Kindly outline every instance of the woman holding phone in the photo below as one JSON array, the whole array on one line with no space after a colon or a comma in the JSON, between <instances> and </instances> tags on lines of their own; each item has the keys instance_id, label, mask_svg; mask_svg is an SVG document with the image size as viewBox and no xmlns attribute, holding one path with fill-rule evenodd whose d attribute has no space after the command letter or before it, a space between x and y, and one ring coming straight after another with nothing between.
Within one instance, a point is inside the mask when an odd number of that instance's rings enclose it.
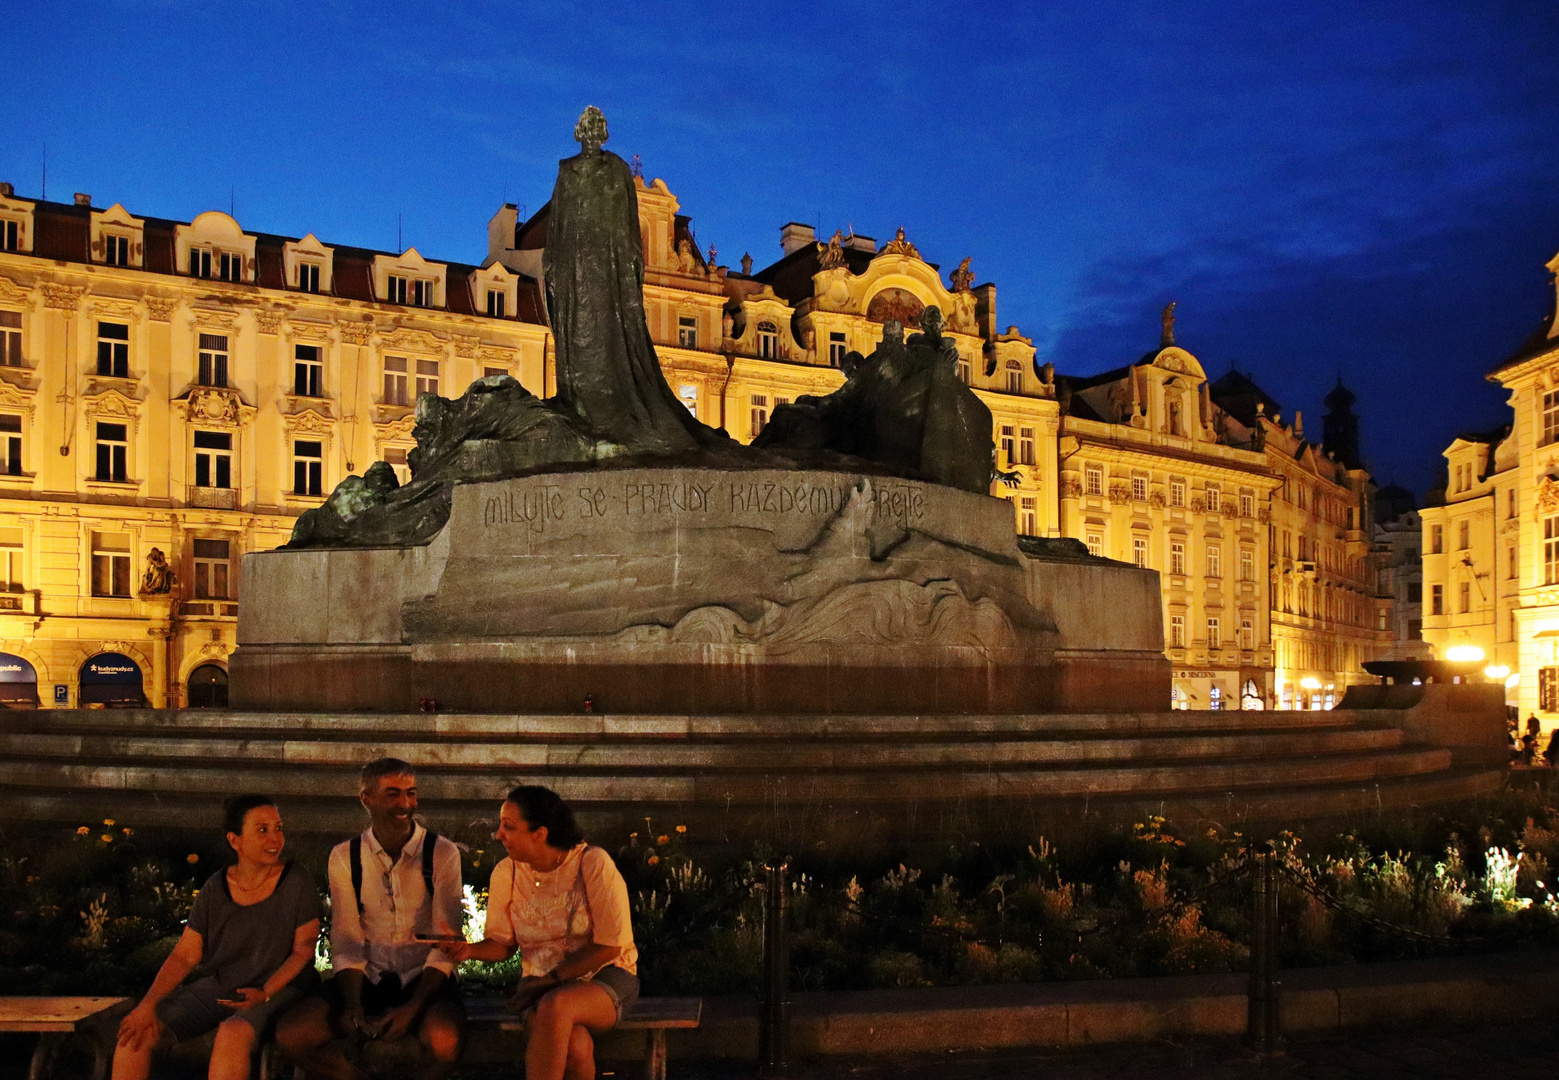
<instances>
[{"instance_id":1,"label":"woman holding phone","mask_svg":"<svg viewBox=\"0 0 1559 1080\"><path fill-rule=\"evenodd\" d=\"M554 791L537 785L513 788L501 806L496 835L509 855L492 870L484 940L476 943L443 943L437 946L458 962L471 958L493 963L522 952L522 977L509 1006L517 1013L532 1013L526 1056L526 1080L591 1080L595 1075L592 1035L611 1029L639 996L627 886L610 856L603 849L587 845L569 807Z\"/></svg>"},{"instance_id":2,"label":"woman holding phone","mask_svg":"<svg viewBox=\"0 0 1559 1080\"><path fill-rule=\"evenodd\" d=\"M199 890L181 939L160 969L149 992L121 1023L112 1071L113 1080L145 1080L157 1047L217 1030L208 1076L213 1080L248 1080L252 1053L276 1017L303 995L304 988L316 978L313 961L321 914L318 892L306 871L280 859L284 841L281 817L273 800L261 794L230 797L224 805L225 834L238 862L208 879ZM199 963L210 973L186 986L179 985Z\"/></svg>"}]
</instances>

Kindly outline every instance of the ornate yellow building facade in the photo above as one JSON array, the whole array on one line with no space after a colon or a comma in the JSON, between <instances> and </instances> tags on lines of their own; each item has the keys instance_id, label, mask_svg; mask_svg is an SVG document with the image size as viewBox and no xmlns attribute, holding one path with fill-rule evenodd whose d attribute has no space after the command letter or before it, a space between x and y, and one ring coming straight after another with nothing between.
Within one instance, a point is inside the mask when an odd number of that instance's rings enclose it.
<instances>
[{"instance_id":1,"label":"ornate yellow building facade","mask_svg":"<svg viewBox=\"0 0 1559 1080\"><path fill-rule=\"evenodd\" d=\"M458 395L477 377L505 371L544 397L556 386L539 282L547 210L520 224L511 205L494 216L482 266L254 232L215 210L187 222L137 217L118 204L102 210L83 194L67 205L21 198L0 185L0 450L0 702L54 706L143 702L167 707L224 701L226 659L234 647L241 554L284 543L296 515L320 503L343 477L384 459L404 477L418 394ZM783 259L762 271L730 272L696 249L687 219L663 181L640 181L647 317L669 382L684 404L704 421L749 441L779 403L838 388L851 352L870 353L887 317L911 322L930 304L942 308L961 358L960 372L990 406L1013 485L1001 487L1023 532L1055 536L1055 389L1022 334L995 330L995 286L975 286L966 261L947 283L902 234L878 248L862 236L819 244L806 226L786 226Z\"/></svg>"}]
</instances>

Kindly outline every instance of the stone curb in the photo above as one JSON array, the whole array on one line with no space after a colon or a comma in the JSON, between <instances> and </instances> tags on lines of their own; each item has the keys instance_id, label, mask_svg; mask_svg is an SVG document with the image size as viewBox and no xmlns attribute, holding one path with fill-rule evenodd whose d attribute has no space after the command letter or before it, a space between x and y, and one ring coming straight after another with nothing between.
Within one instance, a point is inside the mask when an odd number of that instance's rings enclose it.
<instances>
[{"instance_id":1,"label":"stone curb","mask_svg":"<svg viewBox=\"0 0 1559 1080\"><path fill-rule=\"evenodd\" d=\"M1246 1021L1246 975L1230 974L1067 983L798 994L792 996L792 1054L797 1057L945 1052L954 1049L1082 1046L1189 1036L1243 1037ZM1355 1030L1445 1022L1463 1023L1559 1012L1559 951L1543 950L1515 954L1307 969L1282 973L1282 1026L1287 1036L1340 1034ZM702 1028L667 1033L671 1061L714 1057L755 1060L758 1036L757 1005L750 997L707 997ZM641 1056L640 1034L624 1032L604 1040L599 1053L607 1059Z\"/></svg>"}]
</instances>

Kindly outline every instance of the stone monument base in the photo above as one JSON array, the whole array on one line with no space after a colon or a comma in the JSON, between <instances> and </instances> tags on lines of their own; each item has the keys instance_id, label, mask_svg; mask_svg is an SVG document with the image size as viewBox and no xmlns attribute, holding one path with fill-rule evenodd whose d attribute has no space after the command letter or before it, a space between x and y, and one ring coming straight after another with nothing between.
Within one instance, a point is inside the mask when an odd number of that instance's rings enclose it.
<instances>
[{"instance_id":1,"label":"stone monument base","mask_svg":"<svg viewBox=\"0 0 1559 1080\"><path fill-rule=\"evenodd\" d=\"M1170 699L1156 573L1069 551L1034 554L1019 550L1008 502L941 486L844 473L665 468L585 471L458 486L447 525L426 546L397 548L287 550L245 556L238 650L231 660L233 706L241 709L407 711L427 702L458 712L571 713L591 708L608 713L995 713L1165 708Z\"/></svg>"}]
</instances>

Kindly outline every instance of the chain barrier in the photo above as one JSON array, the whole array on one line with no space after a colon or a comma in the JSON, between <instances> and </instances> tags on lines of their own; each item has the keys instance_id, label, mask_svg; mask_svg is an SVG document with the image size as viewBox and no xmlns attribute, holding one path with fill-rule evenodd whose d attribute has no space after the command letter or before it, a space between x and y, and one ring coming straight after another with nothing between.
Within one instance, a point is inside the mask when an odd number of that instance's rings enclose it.
<instances>
[{"instance_id":1,"label":"chain barrier","mask_svg":"<svg viewBox=\"0 0 1559 1080\"><path fill-rule=\"evenodd\" d=\"M1319 885L1307 872L1280 861L1277 868L1303 891L1331 909L1338 911L1373 929L1423 943L1447 947L1477 946L1484 943L1484 939L1476 937L1454 938L1448 935L1438 935L1394 924L1360 910Z\"/></svg>"}]
</instances>

